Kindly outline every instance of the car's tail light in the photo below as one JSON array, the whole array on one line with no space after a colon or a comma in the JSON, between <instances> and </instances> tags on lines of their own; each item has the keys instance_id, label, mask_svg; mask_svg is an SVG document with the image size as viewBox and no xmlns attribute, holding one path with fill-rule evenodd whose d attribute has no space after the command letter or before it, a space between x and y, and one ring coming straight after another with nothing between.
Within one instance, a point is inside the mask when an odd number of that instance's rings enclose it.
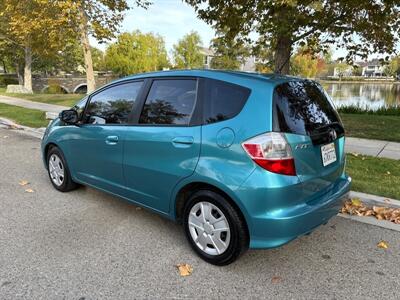
<instances>
[{"instance_id":1,"label":"car's tail light","mask_svg":"<svg viewBox=\"0 0 400 300\"><path fill-rule=\"evenodd\" d=\"M288 143L282 133L274 132L268 132L245 141L242 145L244 149L256 164L269 171L280 174L296 176L295 166L290 145Z\"/></svg>"}]
</instances>

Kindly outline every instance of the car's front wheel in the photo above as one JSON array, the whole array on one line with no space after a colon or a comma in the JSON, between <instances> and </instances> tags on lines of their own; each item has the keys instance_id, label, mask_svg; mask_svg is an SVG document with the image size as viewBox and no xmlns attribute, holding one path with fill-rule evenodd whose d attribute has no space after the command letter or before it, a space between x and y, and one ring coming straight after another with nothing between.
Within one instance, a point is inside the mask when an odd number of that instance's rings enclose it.
<instances>
[{"instance_id":1,"label":"car's front wheel","mask_svg":"<svg viewBox=\"0 0 400 300\"><path fill-rule=\"evenodd\" d=\"M72 179L69 169L63 154L58 148L54 146L48 151L47 158L47 166L49 177L53 186L58 190L62 192L67 192L77 188L79 186Z\"/></svg>"},{"instance_id":2,"label":"car's front wheel","mask_svg":"<svg viewBox=\"0 0 400 300\"><path fill-rule=\"evenodd\" d=\"M192 195L185 206L184 213L184 224L186 236L195 252L203 259L208 262L217 265L226 265L231 263L237 259L248 247L248 235L246 225L234 207L222 196L214 191L204 190L200 190Z\"/></svg>"}]
</instances>

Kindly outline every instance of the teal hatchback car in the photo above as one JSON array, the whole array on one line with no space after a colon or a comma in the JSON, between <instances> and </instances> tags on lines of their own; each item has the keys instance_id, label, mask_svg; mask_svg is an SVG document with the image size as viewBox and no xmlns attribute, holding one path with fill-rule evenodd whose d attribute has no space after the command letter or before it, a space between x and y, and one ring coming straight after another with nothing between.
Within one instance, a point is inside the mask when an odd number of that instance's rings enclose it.
<instances>
[{"instance_id":1,"label":"teal hatchback car","mask_svg":"<svg viewBox=\"0 0 400 300\"><path fill-rule=\"evenodd\" d=\"M86 97L70 110L63 111L48 127L42 141L43 159L53 186L64 193L83 184L102 190L152 210L182 224L190 245L199 256L212 264L225 265L234 261L248 248L256 249L277 247L311 231L337 214L350 189L351 179L345 174L344 129L340 118L327 94L317 82L293 77L237 72L202 70L184 70L142 74L118 80L99 89Z\"/></svg>"}]
</instances>

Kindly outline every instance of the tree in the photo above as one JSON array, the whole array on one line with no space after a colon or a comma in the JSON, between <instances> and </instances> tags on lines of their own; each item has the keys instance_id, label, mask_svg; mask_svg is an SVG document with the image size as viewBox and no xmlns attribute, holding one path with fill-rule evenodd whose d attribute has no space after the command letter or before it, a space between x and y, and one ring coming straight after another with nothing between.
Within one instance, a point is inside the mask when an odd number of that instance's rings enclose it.
<instances>
[{"instance_id":1,"label":"tree","mask_svg":"<svg viewBox=\"0 0 400 300\"><path fill-rule=\"evenodd\" d=\"M83 50L78 40L71 40L70 42L66 42L62 49L58 50L54 55L48 56L41 56L33 58L32 68L36 71L43 72L49 75L56 75L61 71L69 73L74 73L80 70L84 65L84 61ZM105 70L104 59L104 55L103 51L94 47L91 47L92 58L93 62L93 70L103 71Z\"/></svg>"},{"instance_id":2,"label":"tree","mask_svg":"<svg viewBox=\"0 0 400 300\"><path fill-rule=\"evenodd\" d=\"M400 73L400 56L394 56L385 67L384 70L385 75L393 77L397 77Z\"/></svg>"},{"instance_id":3,"label":"tree","mask_svg":"<svg viewBox=\"0 0 400 300\"><path fill-rule=\"evenodd\" d=\"M335 68L340 80L341 80L342 77L346 76L351 68L351 66L343 62L340 62L336 64Z\"/></svg>"},{"instance_id":4,"label":"tree","mask_svg":"<svg viewBox=\"0 0 400 300\"><path fill-rule=\"evenodd\" d=\"M250 32L255 32L266 41L273 50L274 60L274 71L278 73L289 74L289 63L292 52L297 46L306 46L316 54L326 50L332 44L347 49L346 61L351 62L355 54L367 59L368 54L373 52L382 54L391 53L395 50L396 42L399 34L400 22L400 9L398 1L392 0L381 1L375 0L367 0L349 1L345 0L327 1L284 0L278 1L265 0L184 0L194 7L200 18L219 29L229 28L227 35L232 37L237 36L247 40Z\"/></svg>"},{"instance_id":5,"label":"tree","mask_svg":"<svg viewBox=\"0 0 400 300\"><path fill-rule=\"evenodd\" d=\"M320 76L327 75L328 69L327 65L331 60L331 56L330 52L325 53L324 55L320 53L318 54L314 54L305 47L298 49L296 54L291 58L290 65L292 74L307 78L315 78Z\"/></svg>"},{"instance_id":6,"label":"tree","mask_svg":"<svg viewBox=\"0 0 400 300\"><path fill-rule=\"evenodd\" d=\"M108 68L120 75L125 75L151 71L161 70L169 65L165 43L161 36L150 33L144 34L139 31L135 31L131 33L123 33L117 37L117 41L109 46L106 51L105 58L105 63Z\"/></svg>"},{"instance_id":7,"label":"tree","mask_svg":"<svg viewBox=\"0 0 400 300\"><path fill-rule=\"evenodd\" d=\"M257 72L264 73L271 73L274 67L273 64L273 51L263 39L263 37L260 37L253 49L253 54L256 58L255 68Z\"/></svg>"},{"instance_id":8,"label":"tree","mask_svg":"<svg viewBox=\"0 0 400 300\"><path fill-rule=\"evenodd\" d=\"M199 68L203 67L203 56L201 52L202 42L200 37L197 32L191 32L185 35L182 39L179 40L177 44L173 45L173 52L172 50L173 58L175 63L175 67L181 69L185 68L189 69L194 68Z\"/></svg>"},{"instance_id":9,"label":"tree","mask_svg":"<svg viewBox=\"0 0 400 300\"><path fill-rule=\"evenodd\" d=\"M31 0L24 1L14 0L4 0L0 2L0 24L3 24L0 29L0 37L2 40L12 44L14 48L19 52L23 51L24 63L24 86L27 92L32 92L32 59L33 55L42 56L50 55L63 45L70 37L72 32L69 18L64 13L66 6L65 1L53 1Z\"/></svg>"},{"instance_id":10,"label":"tree","mask_svg":"<svg viewBox=\"0 0 400 300\"><path fill-rule=\"evenodd\" d=\"M101 42L114 38L124 17L124 12L130 8L127 0L69 0L67 1L70 5L70 9L66 12L73 17L74 22L78 25L80 38L83 51L87 82L88 93L92 92L95 88L95 81L93 69L93 62L90 44L89 43L89 35L91 35ZM132 2L138 6L146 8L150 3L148 0L133 0Z\"/></svg>"},{"instance_id":11,"label":"tree","mask_svg":"<svg viewBox=\"0 0 400 300\"><path fill-rule=\"evenodd\" d=\"M215 69L221 69L238 70L244 62L246 58L250 56L250 50L244 42L235 38L229 39L227 35L223 32L218 32L216 37L211 41L211 47L214 51L215 55L211 61L211 67Z\"/></svg>"},{"instance_id":12,"label":"tree","mask_svg":"<svg viewBox=\"0 0 400 300\"><path fill-rule=\"evenodd\" d=\"M300 76L306 78L315 78L318 70L318 59L315 58L310 54L306 52L300 51L292 58L291 63L292 74Z\"/></svg>"},{"instance_id":13,"label":"tree","mask_svg":"<svg viewBox=\"0 0 400 300\"><path fill-rule=\"evenodd\" d=\"M23 73L24 55L22 47L16 47L15 43L11 42L7 40L0 40L0 53L1 63L3 67L5 73L9 73L14 72L17 74L18 80L20 85L23 85Z\"/></svg>"}]
</instances>

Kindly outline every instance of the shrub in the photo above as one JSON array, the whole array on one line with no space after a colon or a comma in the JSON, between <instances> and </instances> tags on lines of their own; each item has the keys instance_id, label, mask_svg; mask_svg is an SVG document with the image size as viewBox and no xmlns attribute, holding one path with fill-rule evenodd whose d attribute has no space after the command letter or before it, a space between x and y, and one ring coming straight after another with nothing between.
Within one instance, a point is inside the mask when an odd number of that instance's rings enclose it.
<instances>
[{"instance_id":1,"label":"shrub","mask_svg":"<svg viewBox=\"0 0 400 300\"><path fill-rule=\"evenodd\" d=\"M18 79L13 76L6 75L2 75L1 77L0 75L0 85L1 87L5 87L10 84L19 84Z\"/></svg>"},{"instance_id":2,"label":"shrub","mask_svg":"<svg viewBox=\"0 0 400 300\"><path fill-rule=\"evenodd\" d=\"M60 85L56 84L50 84L46 90L45 89L45 93L52 94L62 94L66 92L64 90Z\"/></svg>"},{"instance_id":3,"label":"shrub","mask_svg":"<svg viewBox=\"0 0 400 300\"><path fill-rule=\"evenodd\" d=\"M367 106L362 107L359 105L351 105L349 106L343 106L338 108L338 112L340 113L357 114L364 114L377 115L400 116L400 106L395 106L381 107L377 109L373 110Z\"/></svg>"}]
</instances>

